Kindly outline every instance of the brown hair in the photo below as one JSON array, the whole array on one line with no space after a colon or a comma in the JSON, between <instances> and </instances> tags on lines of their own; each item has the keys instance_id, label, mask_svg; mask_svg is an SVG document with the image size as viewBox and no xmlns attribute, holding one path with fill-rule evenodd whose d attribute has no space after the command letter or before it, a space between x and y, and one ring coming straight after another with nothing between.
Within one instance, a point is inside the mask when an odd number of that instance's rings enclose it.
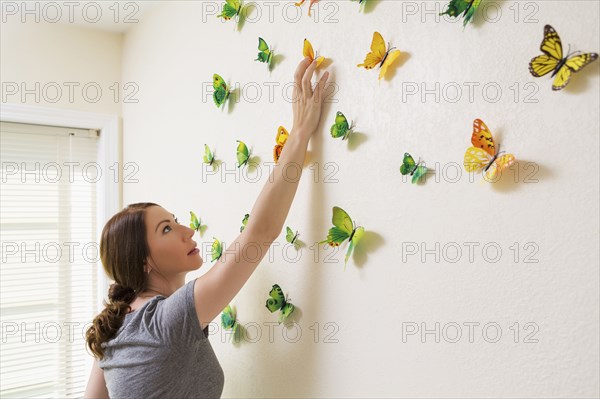
<instances>
[{"instance_id":1,"label":"brown hair","mask_svg":"<svg viewBox=\"0 0 600 399\"><path fill-rule=\"evenodd\" d=\"M147 273L143 270L149 253L149 248L146 237L145 214L145 208L159 205L149 202L131 204L113 216L105 225L101 234L100 247L100 256L103 267L109 278L116 282L109 287L108 297L110 302L103 301L105 307L94 319L91 326L86 330L86 338L87 344L94 356L101 360L104 356L104 351L101 344L113 338L118 330L122 325L125 315L130 309L129 304L135 299L136 295L146 289L148 280Z\"/></svg>"}]
</instances>

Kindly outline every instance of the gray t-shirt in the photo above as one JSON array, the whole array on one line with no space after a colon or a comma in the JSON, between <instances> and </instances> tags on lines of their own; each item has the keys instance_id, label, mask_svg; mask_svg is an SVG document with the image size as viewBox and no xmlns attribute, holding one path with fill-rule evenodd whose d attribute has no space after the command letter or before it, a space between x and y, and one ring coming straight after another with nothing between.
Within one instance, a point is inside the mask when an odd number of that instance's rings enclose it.
<instances>
[{"instance_id":1,"label":"gray t-shirt","mask_svg":"<svg viewBox=\"0 0 600 399\"><path fill-rule=\"evenodd\" d=\"M135 311L126 314L123 324L114 338L102 344L106 356L97 363L103 371L110 399L131 398L212 398L221 396L224 383L224 374L208 338L208 327L201 331L195 308L194 295L194 279L184 285L168 297L157 295Z\"/></svg>"}]
</instances>

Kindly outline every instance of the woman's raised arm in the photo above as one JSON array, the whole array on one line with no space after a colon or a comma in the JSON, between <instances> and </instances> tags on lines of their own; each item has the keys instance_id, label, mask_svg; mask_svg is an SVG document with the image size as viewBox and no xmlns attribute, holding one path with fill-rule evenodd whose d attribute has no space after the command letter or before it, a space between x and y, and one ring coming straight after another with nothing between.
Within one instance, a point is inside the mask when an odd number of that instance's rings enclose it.
<instances>
[{"instance_id":1,"label":"woman's raised arm","mask_svg":"<svg viewBox=\"0 0 600 399\"><path fill-rule=\"evenodd\" d=\"M247 224L243 231L229 246L223 253L217 264L195 282L194 293L196 310L202 329L215 319L239 291L249 278L268 251L269 247L281 232L297 189L302 172L308 144L319 123L324 96L324 90L329 73L325 72L313 91L311 81L317 62L311 63L306 57L298 66L294 76L293 105L294 120L292 129L278 161L252 208Z\"/></svg>"}]
</instances>

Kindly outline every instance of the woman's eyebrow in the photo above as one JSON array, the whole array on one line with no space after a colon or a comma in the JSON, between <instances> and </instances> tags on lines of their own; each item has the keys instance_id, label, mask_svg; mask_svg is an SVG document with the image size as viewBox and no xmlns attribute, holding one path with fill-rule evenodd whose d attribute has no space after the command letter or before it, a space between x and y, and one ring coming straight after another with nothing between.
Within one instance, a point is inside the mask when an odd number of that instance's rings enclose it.
<instances>
[{"instance_id":1,"label":"woman's eyebrow","mask_svg":"<svg viewBox=\"0 0 600 399\"><path fill-rule=\"evenodd\" d=\"M161 223L167 222L171 221L167 219L164 220L160 221L157 226L155 230L155 232L157 231ZM176 215L172 214L173 218L175 218L175 216Z\"/></svg>"}]
</instances>

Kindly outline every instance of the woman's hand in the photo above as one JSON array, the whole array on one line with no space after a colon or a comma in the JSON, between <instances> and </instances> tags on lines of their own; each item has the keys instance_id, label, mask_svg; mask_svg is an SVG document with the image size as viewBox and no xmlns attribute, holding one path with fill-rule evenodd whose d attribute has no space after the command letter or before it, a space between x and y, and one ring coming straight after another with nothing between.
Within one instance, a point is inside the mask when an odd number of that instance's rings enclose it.
<instances>
[{"instance_id":1,"label":"woman's hand","mask_svg":"<svg viewBox=\"0 0 600 399\"><path fill-rule=\"evenodd\" d=\"M317 84L313 93L311 81L313 73L316 68L316 61L310 63L310 59L307 57L302 60L298 66L294 76L295 82L293 92L293 130L294 132L308 138L314 133L319 123L324 96L324 88L330 72L325 72Z\"/></svg>"}]
</instances>

